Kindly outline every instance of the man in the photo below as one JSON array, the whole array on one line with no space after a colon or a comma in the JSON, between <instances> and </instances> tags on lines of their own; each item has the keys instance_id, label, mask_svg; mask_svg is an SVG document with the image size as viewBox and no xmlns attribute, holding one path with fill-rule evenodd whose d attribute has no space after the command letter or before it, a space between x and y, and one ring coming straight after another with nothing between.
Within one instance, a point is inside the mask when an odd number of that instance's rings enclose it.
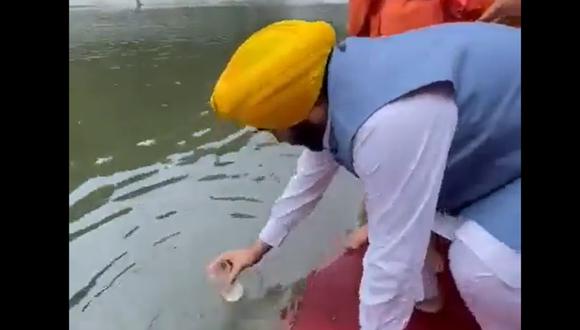
<instances>
[{"instance_id":1,"label":"man","mask_svg":"<svg viewBox=\"0 0 580 330\"><path fill-rule=\"evenodd\" d=\"M476 20L500 23L519 27L521 14L521 0L409 0L349 0L348 7L348 17L347 28L349 36L368 37L384 37L407 32L411 30L444 23ZM364 225L350 234L347 243L348 247L355 249L367 242L368 235L366 225ZM360 224L366 224L366 214L362 206L359 215Z\"/></svg>"},{"instance_id":2,"label":"man","mask_svg":"<svg viewBox=\"0 0 580 330\"><path fill-rule=\"evenodd\" d=\"M298 161L297 171L272 209L270 219L254 244L248 248L224 253L214 261L231 263L231 281L244 269L257 263L271 247L279 246L292 228L312 211L340 165L362 180L369 225L369 246L363 261L364 270L360 290L359 320L362 329L399 330L404 328L412 312L414 303L422 298L421 273L436 209L467 218L458 232L449 252L451 270L460 292L482 329L520 329L520 121L521 35L519 29L489 24L446 24L381 39L349 38L335 48L335 31L324 22L282 21L271 25L257 32L239 47L217 82L211 100L212 107L220 116L272 132L279 140L308 147Z\"/></svg>"},{"instance_id":3,"label":"man","mask_svg":"<svg viewBox=\"0 0 580 330\"><path fill-rule=\"evenodd\" d=\"M415 29L428 27L432 25L455 22L479 21L500 23L516 27L520 27L521 15L521 0L393 0L348 0L348 13L347 30L349 36L366 37L384 37L402 33Z\"/></svg>"},{"instance_id":4,"label":"man","mask_svg":"<svg viewBox=\"0 0 580 330\"><path fill-rule=\"evenodd\" d=\"M349 0L348 9L348 25L347 29L350 36L369 37L383 37L405 32L413 29L422 28L432 25L452 22L469 21L483 21L501 23L513 26L520 26L521 0L383 0Z\"/></svg>"},{"instance_id":5,"label":"man","mask_svg":"<svg viewBox=\"0 0 580 330\"><path fill-rule=\"evenodd\" d=\"M384 37L406 32L415 29L448 22L471 21L477 20L501 23L514 26L520 26L521 6L521 0L387 0L349 0L347 29L350 36L369 37ZM443 298L439 293L437 283L433 269L442 269L443 260L431 243L427 252L426 267L424 271L424 282L426 294L423 301L417 303L417 308L425 312L436 312L442 308ZM363 205L359 214L359 221L362 226L350 234L346 242L347 248L356 249L368 242L368 229L366 225L366 214Z\"/></svg>"},{"instance_id":6,"label":"man","mask_svg":"<svg viewBox=\"0 0 580 330\"><path fill-rule=\"evenodd\" d=\"M348 24L347 28L349 36L366 37L384 37L432 25L445 23L474 21L478 20L488 22L502 23L514 26L520 26L521 0L383 0L348 0Z\"/></svg>"}]
</instances>

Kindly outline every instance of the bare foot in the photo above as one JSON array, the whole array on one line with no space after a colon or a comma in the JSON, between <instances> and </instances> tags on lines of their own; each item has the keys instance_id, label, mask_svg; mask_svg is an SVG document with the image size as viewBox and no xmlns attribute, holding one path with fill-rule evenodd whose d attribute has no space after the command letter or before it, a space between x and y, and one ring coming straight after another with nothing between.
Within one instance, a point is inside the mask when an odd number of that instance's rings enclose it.
<instances>
[{"instance_id":1,"label":"bare foot","mask_svg":"<svg viewBox=\"0 0 580 330\"><path fill-rule=\"evenodd\" d=\"M442 309L443 305L443 300L440 295L430 298L426 299L415 304L415 308L426 313L436 313L440 311Z\"/></svg>"},{"instance_id":2,"label":"bare foot","mask_svg":"<svg viewBox=\"0 0 580 330\"><path fill-rule=\"evenodd\" d=\"M368 242L368 228L366 225L362 227L355 230L351 233L348 236L345 244L347 249L357 249Z\"/></svg>"}]
</instances>

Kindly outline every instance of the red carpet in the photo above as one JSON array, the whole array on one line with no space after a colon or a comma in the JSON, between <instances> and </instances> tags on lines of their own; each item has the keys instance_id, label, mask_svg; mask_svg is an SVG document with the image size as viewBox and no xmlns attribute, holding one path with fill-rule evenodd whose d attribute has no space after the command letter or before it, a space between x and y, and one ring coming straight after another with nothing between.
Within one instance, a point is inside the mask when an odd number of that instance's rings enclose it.
<instances>
[{"instance_id":1,"label":"red carpet","mask_svg":"<svg viewBox=\"0 0 580 330\"><path fill-rule=\"evenodd\" d=\"M362 273L362 257L366 248L343 255L324 269L308 275L305 293L300 302L281 313L286 328L294 330L358 330L358 288ZM479 327L459 296L447 267L446 271L438 276L445 299L444 307L438 314L428 314L415 311L406 330L479 330ZM442 251L447 251L447 247L443 247Z\"/></svg>"}]
</instances>

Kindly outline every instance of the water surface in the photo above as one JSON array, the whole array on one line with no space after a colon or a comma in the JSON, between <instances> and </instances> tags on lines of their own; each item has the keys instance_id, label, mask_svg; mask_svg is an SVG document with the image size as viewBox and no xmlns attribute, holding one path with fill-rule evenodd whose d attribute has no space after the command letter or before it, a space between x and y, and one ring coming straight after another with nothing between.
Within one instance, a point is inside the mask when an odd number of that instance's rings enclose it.
<instances>
[{"instance_id":1,"label":"water surface","mask_svg":"<svg viewBox=\"0 0 580 330\"><path fill-rule=\"evenodd\" d=\"M287 239L283 248L275 250L253 271L244 278L248 295L238 304L223 304L204 279L204 265L221 251L249 244L266 221L270 207L293 172L300 148L274 144L270 137L216 119L206 103L212 86L231 53L250 33L272 21L287 18L322 19L330 21L344 34L346 5L329 4L309 5L262 5L258 3L192 7L168 6L164 8L147 6L148 2L141 9L84 7L79 1L70 11L70 106L69 221L70 263L69 312L71 329L272 329L277 322L280 310L288 301L306 273L332 253L334 243L346 230L354 225L360 193L352 178L341 172L316 211Z\"/></svg>"}]
</instances>

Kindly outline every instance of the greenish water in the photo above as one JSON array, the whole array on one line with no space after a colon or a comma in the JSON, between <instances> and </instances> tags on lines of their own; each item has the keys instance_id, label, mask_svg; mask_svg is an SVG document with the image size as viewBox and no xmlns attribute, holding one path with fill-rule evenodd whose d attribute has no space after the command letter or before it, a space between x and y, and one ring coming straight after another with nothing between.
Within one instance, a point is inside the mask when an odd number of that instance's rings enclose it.
<instances>
[{"instance_id":1,"label":"greenish water","mask_svg":"<svg viewBox=\"0 0 580 330\"><path fill-rule=\"evenodd\" d=\"M278 321L280 311L307 272L333 253L333 242L355 223L360 192L353 188L354 180L340 172L316 212L287 239L283 248L274 251L243 280L248 290L244 300L234 305L222 303L205 281L204 268L209 260L224 250L243 246L253 241L267 219L270 207L293 172L300 148L273 144L269 136L242 129L214 118L207 103L214 82L233 50L252 32L268 23L285 18L323 19L332 22L343 36L346 12L346 5L277 6L249 5L236 6L144 9L140 10L70 10L69 208L70 278L69 320L71 329L273 329Z\"/></svg>"},{"instance_id":2,"label":"greenish water","mask_svg":"<svg viewBox=\"0 0 580 330\"><path fill-rule=\"evenodd\" d=\"M232 52L253 31L273 21L291 17L311 19L323 19L333 22L338 29L344 26L345 7L341 5L322 5L293 7L275 6L201 7L159 9L136 11L131 10L106 12L84 11L72 11L70 19L70 117L69 121L70 141L70 192L91 177L113 173L164 160L167 155L188 150L208 142L218 140L237 129L230 124L216 121L207 103L213 85ZM155 144L142 143L153 140Z\"/></svg>"}]
</instances>

